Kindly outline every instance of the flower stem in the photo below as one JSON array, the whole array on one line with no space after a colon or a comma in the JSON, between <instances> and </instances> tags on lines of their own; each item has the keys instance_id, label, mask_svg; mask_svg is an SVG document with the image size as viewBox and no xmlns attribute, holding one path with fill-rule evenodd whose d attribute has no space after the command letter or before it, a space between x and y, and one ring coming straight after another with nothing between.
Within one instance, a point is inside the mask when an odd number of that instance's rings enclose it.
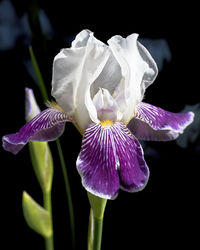
<instances>
[{"instance_id":1,"label":"flower stem","mask_svg":"<svg viewBox=\"0 0 200 250\"><path fill-rule=\"evenodd\" d=\"M94 195L89 192L87 192L89 201L91 206L89 222L88 235L88 250L100 250L101 248L102 233L103 227L103 221L105 209L107 201L106 199L101 198Z\"/></svg>"},{"instance_id":2,"label":"flower stem","mask_svg":"<svg viewBox=\"0 0 200 250\"><path fill-rule=\"evenodd\" d=\"M67 196L69 210L70 222L72 238L72 246L74 250L75 248L75 228L74 217L73 206L71 194L69 182L67 170L65 163L63 154L59 139L57 139L56 142L57 147L60 159L61 166L64 179L66 192Z\"/></svg>"},{"instance_id":3,"label":"flower stem","mask_svg":"<svg viewBox=\"0 0 200 250\"><path fill-rule=\"evenodd\" d=\"M54 250L53 234L53 227L52 214L51 199L51 193L50 191L48 192L43 192L43 198L44 208L49 212L51 219L52 235L50 237L46 238L45 239L45 244L46 250Z\"/></svg>"},{"instance_id":4,"label":"flower stem","mask_svg":"<svg viewBox=\"0 0 200 250\"><path fill-rule=\"evenodd\" d=\"M89 218L88 229L88 250L92 250L93 238L93 212L91 207L90 212Z\"/></svg>"},{"instance_id":5,"label":"flower stem","mask_svg":"<svg viewBox=\"0 0 200 250\"><path fill-rule=\"evenodd\" d=\"M101 248L102 233L103 225L103 218L96 218L93 214L93 221L94 225L93 232L93 249L91 250L100 250Z\"/></svg>"}]
</instances>

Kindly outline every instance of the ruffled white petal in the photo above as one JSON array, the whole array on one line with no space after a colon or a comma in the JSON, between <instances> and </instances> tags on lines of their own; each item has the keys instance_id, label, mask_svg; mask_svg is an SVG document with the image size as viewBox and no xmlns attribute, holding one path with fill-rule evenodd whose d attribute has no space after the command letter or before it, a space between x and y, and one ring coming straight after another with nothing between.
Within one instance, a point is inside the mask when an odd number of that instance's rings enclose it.
<instances>
[{"instance_id":1,"label":"ruffled white petal","mask_svg":"<svg viewBox=\"0 0 200 250\"><path fill-rule=\"evenodd\" d=\"M102 71L98 77L91 86L91 92L92 98L99 90L99 88L107 88L111 95L112 95L117 87L120 83L122 78L121 68L115 57L114 57L112 52L110 49L110 54L108 59Z\"/></svg>"},{"instance_id":2,"label":"ruffled white petal","mask_svg":"<svg viewBox=\"0 0 200 250\"><path fill-rule=\"evenodd\" d=\"M120 36L114 36L108 41L109 47L94 37L92 32L88 30L83 30L75 38L70 49L64 49L55 57L53 67L52 94L56 99L57 103L65 110L68 115L74 116L80 129L84 131L91 121L95 122L99 121L96 108L92 100L99 90L99 88L104 88L108 90L110 94L115 100L118 106L119 113L123 113L122 121L126 123L133 117L137 104L142 100L145 90L153 81L157 73L157 68L155 63L149 53L141 44L137 42L138 34L132 34L125 39Z\"/></svg>"},{"instance_id":3,"label":"ruffled white petal","mask_svg":"<svg viewBox=\"0 0 200 250\"><path fill-rule=\"evenodd\" d=\"M88 42L86 50L82 77L77 91L76 100L76 111L75 116L76 120L80 127L84 130L86 129L91 120L94 122L98 122L97 112L91 98L91 94L90 89L92 84L96 79L102 71L109 57L109 50L107 46L102 44L101 42L92 36L91 36Z\"/></svg>"},{"instance_id":4,"label":"ruffled white petal","mask_svg":"<svg viewBox=\"0 0 200 250\"><path fill-rule=\"evenodd\" d=\"M75 110L75 99L80 82L82 74L84 62L85 60L86 48L88 40L94 34L88 30L83 30L77 35L75 39L72 43L72 48L63 49L58 53L54 59L53 65L52 88L52 95L56 100L59 105L71 116L74 116Z\"/></svg>"},{"instance_id":5,"label":"ruffled white petal","mask_svg":"<svg viewBox=\"0 0 200 250\"><path fill-rule=\"evenodd\" d=\"M141 86L141 93L143 99L144 93L145 91L148 86L151 85L157 76L158 72L157 64L156 63L149 52L148 51L141 43L137 41L137 46L140 54L142 58L148 65L149 66L146 72L144 72L144 74L142 82L140 88Z\"/></svg>"},{"instance_id":6,"label":"ruffled white petal","mask_svg":"<svg viewBox=\"0 0 200 250\"><path fill-rule=\"evenodd\" d=\"M115 90L112 95L118 105L119 109L119 111L122 115L121 119L123 118L123 114L125 114L127 110L128 107L126 102L125 93L125 82L124 77L122 77L120 83L115 89Z\"/></svg>"},{"instance_id":7,"label":"ruffled white petal","mask_svg":"<svg viewBox=\"0 0 200 250\"><path fill-rule=\"evenodd\" d=\"M80 79L82 70L82 65L84 57L85 51L86 50L83 46L83 48L73 49L63 49L54 59L53 66L52 89L52 95L56 100L59 105L60 106L70 115L74 115L75 107L75 98Z\"/></svg>"},{"instance_id":8,"label":"ruffled white petal","mask_svg":"<svg viewBox=\"0 0 200 250\"><path fill-rule=\"evenodd\" d=\"M126 38L126 39L120 36L115 36L108 40L108 43L116 59L120 65L125 87L124 92L127 107L128 107L123 115L123 120L126 124L130 120L134 113L137 105L143 98L144 92L146 87L147 87L152 83L154 79L157 74L157 69L156 65L154 61L148 52L141 44L137 42L138 34L132 34Z\"/></svg>"},{"instance_id":9,"label":"ruffled white petal","mask_svg":"<svg viewBox=\"0 0 200 250\"><path fill-rule=\"evenodd\" d=\"M93 31L92 33L91 31L86 29L87 30L82 30L81 32L77 34L74 40L73 42L72 40L72 48L85 47L87 44L88 40L91 35L93 35Z\"/></svg>"},{"instance_id":10,"label":"ruffled white petal","mask_svg":"<svg viewBox=\"0 0 200 250\"><path fill-rule=\"evenodd\" d=\"M54 60L53 71L52 90L52 94L55 98L58 104L66 111L69 116L74 116L77 123L81 130L84 131L85 129L91 121L91 118L95 123L97 120L97 115L96 110L90 96L90 85L94 82L101 72L105 65L109 57L109 50L107 46L98 40L93 36L92 32L88 31L82 31L76 38L72 44L74 45L69 49L64 49L56 56Z\"/></svg>"}]
</instances>

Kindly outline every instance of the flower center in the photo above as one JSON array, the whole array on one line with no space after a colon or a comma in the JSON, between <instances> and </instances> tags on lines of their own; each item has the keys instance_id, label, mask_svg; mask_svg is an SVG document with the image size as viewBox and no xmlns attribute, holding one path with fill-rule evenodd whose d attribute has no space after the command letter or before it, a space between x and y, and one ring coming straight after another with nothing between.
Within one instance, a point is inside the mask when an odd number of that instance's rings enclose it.
<instances>
[{"instance_id":1,"label":"flower center","mask_svg":"<svg viewBox=\"0 0 200 250\"><path fill-rule=\"evenodd\" d=\"M113 125L113 122L110 120L105 120L101 122L100 123L100 124L103 128L108 127Z\"/></svg>"}]
</instances>

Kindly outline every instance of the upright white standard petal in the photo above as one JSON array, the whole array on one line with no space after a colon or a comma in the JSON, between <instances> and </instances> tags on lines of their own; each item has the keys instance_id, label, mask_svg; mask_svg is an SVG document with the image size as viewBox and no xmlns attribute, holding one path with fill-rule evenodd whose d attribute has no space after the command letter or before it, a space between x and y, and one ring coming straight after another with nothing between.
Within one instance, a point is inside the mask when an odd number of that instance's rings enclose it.
<instances>
[{"instance_id":1,"label":"upright white standard petal","mask_svg":"<svg viewBox=\"0 0 200 250\"><path fill-rule=\"evenodd\" d=\"M74 40L71 45L73 49L74 48L85 47L87 44L88 40L91 35L93 35L93 31L92 33L91 31L86 29L87 30L82 30L81 32L77 34Z\"/></svg>"},{"instance_id":2,"label":"upright white standard petal","mask_svg":"<svg viewBox=\"0 0 200 250\"><path fill-rule=\"evenodd\" d=\"M79 86L77 90L75 108L76 106L75 118L79 126L83 130L85 130L90 122L98 122L98 117L96 109L92 101L91 94L91 86L100 74L102 71L109 57L110 53L109 48L101 42L91 35L88 41L86 49L84 58L84 62L81 79Z\"/></svg>"},{"instance_id":3,"label":"upright white standard petal","mask_svg":"<svg viewBox=\"0 0 200 250\"><path fill-rule=\"evenodd\" d=\"M75 98L81 75L82 69L83 60L85 52L85 47L81 47L83 48L73 49L63 49L54 59L53 65L52 88L52 95L56 100L60 107L61 106L70 116L74 115L75 109Z\"/></svg>"},{"instance_id":4,"label":"upright white standard petal","mask_svg":"<svg viewBox=\"0 0 200 250\"><path fill-rule=\"evenodd\" d=\"M80 32L72 43L72 47L68 49L64 49L55 57L53 67L52 94L55 98L58 104L65 110L67 114L74 117L80 129L81 129L83 132L91 121L91 117L94 122L98 121L97 120L97 115L96 110L91 99L90 88L91 84L94 82L101 72L105 65L109 57L109 50L107 46L93 36L93 33L87 30Z\"/></svg>"},{"instance_id":5,"label":"upright white standard petal","mask_svg":"<svg viewBox=\"0 0 200 250\"><path fill-rule=\"evenodd\" d=\"M91 86L91 92L92 98L99 90L99 88L103 88L108 90L110 93L112 95L117 87L120 83L122 78L121 68L118 62L114 56L111 50L109 49L110 50L110 54L108 59L102 71L98 77Z\"/></svg>"},{"instance_id":6,"label":"upright white standard petal","mask_svg":"<svg viewBox=\"0 0 200 250\"><path fill-rule=\"evenodd\" d=\"M157 68L156 64L153 59L145 48L138 42L137 43L138 34L132 34L126 38L126 39L120 36L115 36L108 40L108 43L116 59L121 67L122 76L124 80L124 94L126 102L127 108L123 115L123 121L127 124L136 111L136 107L139 102L143 99L144 92L147 87L152 83L155 78L157 74Z\"/></svg>"},{"instance_id":7,"label":"upright white standard petal","mask_svg":"<svg viewBox=\"0 0 200 250\"><path fill-rule=\"evenodd\" d=\"M75 109L75 99L76 95L80 82L80 78L82 73L84 62L84 58L85 56L87 43L89 38L92 34L92 32L88 30L83 30L78 34L72 44L71 48L63 49L58 53L54 59L53 65L52 88L52 96L54 96L58 104L70 115L74 115Z\"/></svg>"}]
</instances>

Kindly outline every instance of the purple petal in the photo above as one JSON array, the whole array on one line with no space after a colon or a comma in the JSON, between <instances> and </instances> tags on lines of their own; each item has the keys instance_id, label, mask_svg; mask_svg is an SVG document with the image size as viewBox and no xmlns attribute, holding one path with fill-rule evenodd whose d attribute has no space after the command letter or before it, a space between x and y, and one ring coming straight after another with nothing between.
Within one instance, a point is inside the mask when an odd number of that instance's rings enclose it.
<instances>
[{"instance_id":1,"label":"purple petal","mask_svg":"<svg viewBox=\"0 0 200 250\"><path fill-rule=\"evenodd\" d=\"M77 162L77 168L79 172L82 177L82 183L86 190L90 192L99 197L108 199L113 198L117 195L120 186L118 173L116 169L116 165L117 159L115 145L113 135L109 129L102 129L101 124L93 124L88 127L85 132L82 143L81 151L78 157Z\"/></svg>"},{"instance_id":2,"label":"purple petal","mask_svg":"<svg viewBox=\"0 0 200 250\"><path fill-rule=\"evenodd\" d=\"M141 190L147 182L149 174L148 168L143 157L143 153L140 145L136 138L133 136L124 124L120 122L117 122L110 126L104 127L99 124L91 124L86 130L83 138L81 151L77 160L77 168L82 178L82 184L87 190L97 196L108 199L112 199L116 197L120 187L127 191L132 192Z\"/></svg>"},{"instance_id":3,"label":"purple petal","mask_svg":"<svg viewBox=\"0 0 200 250\"><path fill-rule=\"evenodd\" d=\"M143 189L147 183L149 176L149 170L147 165L144 159L143 152L142 148L138 140L132 135L130 131L123 123L117 122L115 127L113 126L115 136L115 140L119 162L120 163L119 168L120 180L121 188L129 192L134 192L139 191Z\"/></svg>"},{"instance_id":4,"label":"purple petal","mask_svg":"<svg viewBox=\"0 0 200 250\"><path fill-rule=\"evenodd\" d=\"M14 134L10 134L3 136L2 141L3 139L3 148L8 151L13 152L11 153L17 154L23 147L28 141L51 141L56 139L63 133L66 120L67 121L69 121L69 119L66 114L66 113L60 111L60 110L53 108L48 108L36 116L22 127L18 132Z\"/></svg>"},{"instance_id":5,"label":"purple petal","mask_svg":"<svg viewBox=\"0 0 200 250\"><path fill-rule=\"evenodd\" d=\"M166 111L160 108L146 103L142 102L138 104L136 116L129 122L128 127L131 131L137 138L145 140L166 141L176 139L193 120L194 118L194 112L180 113L174 113Z\"/></svg>"}]
</instances>

